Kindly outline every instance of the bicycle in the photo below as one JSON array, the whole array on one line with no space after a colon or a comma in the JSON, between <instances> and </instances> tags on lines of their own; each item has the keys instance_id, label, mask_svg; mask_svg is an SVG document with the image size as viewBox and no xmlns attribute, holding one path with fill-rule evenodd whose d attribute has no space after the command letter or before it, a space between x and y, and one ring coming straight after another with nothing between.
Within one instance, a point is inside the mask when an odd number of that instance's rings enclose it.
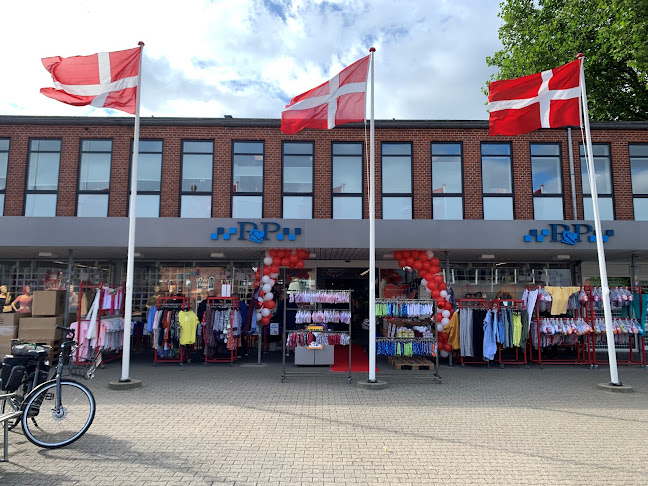
<instances>
[{"instance_id":1,"label":"bicycle","mask_svg":"<svg viewBox=\"0 0 648 486\"><path fill-rule=\"evenodd\" d=\"M96 409L95 399L91 391L84 385L76 381L62 377L64 365L67 358L71 373L74 371L72 352L75 345L73 329L57 326L57 328L63 330L64 337L58 362L54 376L45 382L37 384L48 349L28 351L28 356L36 360L36 370L21 382L18 394L6 401L17 411L23 411L20 420L24 434L31 443L44 448L57 448L67 446L82 437L92 424ZM101 359L100 352L90 367L83 367L83 377L91 379Z\"/></svg>"}]
</instances>

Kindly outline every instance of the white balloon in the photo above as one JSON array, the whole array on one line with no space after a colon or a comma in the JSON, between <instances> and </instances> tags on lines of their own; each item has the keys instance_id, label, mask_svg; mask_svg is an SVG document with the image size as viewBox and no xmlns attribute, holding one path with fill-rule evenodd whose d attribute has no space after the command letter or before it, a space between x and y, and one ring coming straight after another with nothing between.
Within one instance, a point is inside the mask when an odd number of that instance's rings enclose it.
<instances>
[{"instance_id":1,"label":"white balloon","mask_svg":"<svg viewBox=\"0 0 648 486\"><path fill-rule=\"evenodd\" d=\"M271 279L275 279L276 281L276 277L277 278L279 274L277 273L272 273L269 275Z\"/></svg>"},{"instance_id":2,"label":"white balloon","mask_svg":"<svg viewBox=\"0 0 648 486\"><path fill-rule=\"evenodd\" d=\"M446 290L442 290L441 292L440 290L440 296L445 299L448 295L448 294Z\"/></svg>"},{"instance_id":3,"label":"white balloon","mask_svg":"<svg viewBox=\"0 0 648 486\"><path fill-rule=\"evenodd\" d=\"M273 300L274 296L273 296L272 292L269 292L265 294L263 298L264 301ZM448 312L449 315L449 311L445 311L443 312Z\"/></svg>"},{"instance_id":4,"label":"white balloon","mask_svg":"<svg viewBox=\"0 0 648 486\"><path fill-rule=\"evenodd\" d=\"M260 311L257 311L256 316L256 320L259 321L261 320L262 316Z\"/></svg>"},{"instance_id":5,"label":"white balloon","mask_svg":"<svg viewBox=\"0 0 648 486\"><path fill-rule=\"evenodd\" d=\"M441 350L439 354L440 354L441 357L447 358L449 356L449 352L445 350Z\"/></svg>"},{"instance_id":6,"label":"white balloon","mask_svg":"<svg viewBox=\"0 0 648 486\"><path fill-rule=\"evenodd\" d=\"M268 256L266 256L263 261L266 266L267 266L271 265L273 261L272 257Z\"/></svg>"},{"instance_id":7,"label":"white balloon","mask_svg":"<svg viewBox=\"0 0 648 486\"><path fill-rule=\"evenodd\" d=\"M428 257L428 259L430 259L434 257L434 252L432 250L428 250L427 249L426 254Z\"/></svg>"},{"instance_id":8,"label":"white balloon","mask_svg":"<svg viewBox=\"0 0 648 486\"><path fill-rule=\"evenodd\" d=\"M427 288L428 281L426 279L422 279L421 281L421 285Z\"/></svg>"},{"instance_id":9,"label":"white balloon","mask_svg":"<svg viewBox=\"0 0 648 486\"><path fill-rule=\"evenodd\" d=\"M264 301L263 297L258 297L258 299L257 299L260 304L262 304Z\"/></svg>"},{"instance_id":10,"label":"white balloon","mask_svg":"<svg viewBox=\"0 0 648 486\"><path fill-rule=\"evenodd\" d=\"M439 332L443 332L444 328L443 324L439 323L437 325L437 331Z\"/></svg>"},{"instance_id":11,"label":"white balloon","mask_svg":"<svg viewBox=\"0 0 648 486\"><path fill-rule=\"evenodd\" d=\"M426 286L424 288L427 293L430 294L431 294L431 290Z\"/></svg>"},{"instance_id":12,"label":"white balloon","mask_svg":"<svg viewBox=\"0 0 648 486\"><path fill-rule=\"evenodd\" d=\"M271 278L269 278L269 282L268 283L272 286L274 286L276 282L277 281Z\"/></svg>"},{"instance_id":13,"label":"white balloon","mask_svg":"<svg viewBox=\"0 0 648 486\"><path fill-rule=\"evenodd\" d=\"M264 275L261 280L264 284L270 283L270 279L271 280L269 276L265 275Z\"/></svg>"},{"instance_id":14,"label":"white balloon","mask_svg":"<svg viewBox=\"0 0 648 486\"><path fill-rule=\"evenodd\" d=\"M272 287L270 284L264 284L262 287L262 288L266 293L271 291Z\"/></svg>"},{"instance_id":15,"label":"white balloon","mask_svg":"<svg viewBox=\"0 0 648 486\"><path fill-rule=\"evenodd\" d=\"M270 315L270 310L267 308L262 308L261 311L261 315L265 317L266 316Z\"/></svg>"},{"instance_id":16,"label":"white balloon","mask_svg":"<svg viewBox=\"0 0 648 486\"><path fill-rule=\"evenodd\" d=\"M442 312L442 316L445 318L449 318L450 316L450 311L446 309L445 308ZM265 297L264 298L265 300Z\"/></svg>"},{"instance_id":17,"label":"white balloon","mask_svg":"<svg viewBox=\"0 0 648 486\"><path fill-rule=\"evenodd\" d=\"M451 321L446 317L444 317L441 321L442 326L444 327Z\"/></svg>"}]
</instances>

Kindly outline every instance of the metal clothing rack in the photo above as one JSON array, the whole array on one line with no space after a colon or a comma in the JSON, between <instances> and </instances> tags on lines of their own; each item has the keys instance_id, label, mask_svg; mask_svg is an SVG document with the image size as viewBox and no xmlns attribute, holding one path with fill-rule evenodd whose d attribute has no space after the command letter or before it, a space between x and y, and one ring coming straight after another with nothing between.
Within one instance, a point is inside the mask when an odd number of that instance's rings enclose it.
<instances>
[{"instance_id":1,"label":"metal clothing rack","mask_svg":"<svg viewBox=\"0 0 648 486\"><path fill-rule=\"evenodd\" d=\"M461 299L456 299L457 307L458 307L457 312L461 312L461 308L466 308L481 309L488 310L489 306L489 303L488 299L482 299L465 298ZM471 357L465 357L460 355L460 363L462 367L466 364L475 364L486 365L490 367L490 361L485 361L482 359Z\"/></svg>"},{"instance_id":2,"label":"metal clothing rack","mask_svg":"<svg viewBox=\"0 0 648 486\"><path fill-rule=\"evenodd\" d=\"M498 350L497 357L501 368L503 368L505 364L513 364L517 365L522 364L528 367L527 354L527 349L528 345L526 345L522 348L518 347L514 347L515 353L515 357L511 359L502 358L503 345L498 343L497 346ZM495 312L499 313L502 308L516 310L525 310L525 304L523 300L515 299L495 299L491 301L491 307ZM529 325L528 321L527 323L522 323L522 325ZM527 343L529 342L529 338L527 338Z\"/></svg>"},{"instance_id":3,"label":"metal clothing rack","mask_svg":"<svg viewBox=\"0 0 648 486\"><path fill-rule=\"evenodd\" d=\"M165 311L165 310L188 309L191 307L191 297L175 296L171 296L169 297L158 297L158 310ZM176 356L171 358L158 357L158 347L157 342L154 342L154 364L159 363L179 363L181 367L186 359L185 351L182 345L178 345L178 352Z\"/></svg>"},{"instance_id":4,"label":"metal clothing rack","mask_svg":"<svg viewBox=\"0 0 648 486\"><path fill-rule=\"evenodd\" d=\"M234 316L234 311L239 309L239 297L207 297L207 307L231 307L229 333L227 347L229 350L229 356L216 357L218 356L211 357L207 355L207 347L205 344L205 351L204 364L209 363L224 362L231 363L235 362L238 357L238 343L234 343L234 339L235 339L233 330ZM203 339L205 335L206 326L202 324L203 326Z\"/></svg>"},{"instance_id":5,"label":"metal clothing rack","mask_svg":"<svg viewBox=\"0 0 648 486\"><path fill-rule=\"evenodd\" d=\"M434 337L432 338L408 338L384 336L382 337L376 337L376 341L401 342L431 342L436 344L437 348L434 359L434 369L432 375L432 379L437 383L441 383L442 379L439 373L439 356L438 335L436 317L438 309L436 299L422 299L380 298L376 300L376 304L406 304L408 303L426 305L432 305L432 312L429 317L413 316L376 316L388 322L391 320L402 319L401 323L407 325L415 323L420 324L429 324ZM379 374L381 377L388 376L403 376L402 371L389 373L380 371ZM406 375L420 378L429 378L429 373L418 373Z\"/></svg>"},{"instance_id":6,"label":"metal clothing rack","mask_svg":"<svg viewBox=\"0 0 648 486\"><path fill-rule=\"evenodd\" d=\"M297 312L298 308L287 308L288 299L291 294L295 295L300 293L305 294L309 293L318 294L344 294L348 295L348 303L333 303L321 302L312 300L308 302L300 302L309 305L317 304L318 306L325 305L340 305L347 304L350 315L352 311L351 304L351 290L309 290L305 291L299 290L290 290L284 289L284 295L282 341L282 371L281 380L283 383L287 376L301 375L305 376L310 375L321 375L321 372L313 371L286 371L287 338L286 319L288 311ZM313 331L328 333L345 334L349 335L348 355L349 367L347 379L348 383L352 382L352 371L351 328L351 320L348 325L348 331ZM306 329L289 332L311 332Z\"/></svg>"}]
</instances>

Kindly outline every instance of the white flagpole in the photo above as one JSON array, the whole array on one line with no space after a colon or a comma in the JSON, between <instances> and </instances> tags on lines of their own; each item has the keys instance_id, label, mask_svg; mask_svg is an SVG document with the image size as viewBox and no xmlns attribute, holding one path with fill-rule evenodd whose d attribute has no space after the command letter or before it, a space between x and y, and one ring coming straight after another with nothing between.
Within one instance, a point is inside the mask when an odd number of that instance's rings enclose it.
<instances>
[{"instance_id":1,"label":"white flagpole","mask_svg":"<svg viewBox=\"0 0 648 486\"><path fill-rule=\"evenodd\" d=\"M134 260L136 217L136 203L138 168L140 117L141 82L143 42L139 42L140 53L137 86L136 106L133 151L133 155L131 171L131 189L129 209L129 228L127 262L126 291L125 300L124 329L124 334L122 356L122 372L120 382L130 382L130 348L131 332L132 310L132 303L134 272Z\"/></svg>"},{"instance_id":2,"label":"white flagpole","mask_svg":"<svg viewBox=\"0 0 648 486\"><path fill-rule=\"evenodd\" d=\"M375 310L375 201L375 141L374 118L374 56L375 48L370 48L371 62L371 86L370 109L370 154L369 209L370 231L369 278L369 374L368 381L372 383L376 382L375 370L376 352L376 333Z\"/></svg>"},{"instance_id":3,"label":"white flagpole","mask_svg":"<svg viewBox=\"0 0 648 486\"><path fill-rule=\"evenodd\" d=\"M602 237L602 232L595 175L595 170L593 158L586 91L584 72L584 55L580 54L578 56L581 62L580 67L580 80L582 96L583 113L586 139L588 172L593 208L597 249L602 291L602 297L606 330L607 343L610 371L610 384L620 386L621 382L619 381L611 313L607 273L605 256Z\"/></svg>"}]
</instances>

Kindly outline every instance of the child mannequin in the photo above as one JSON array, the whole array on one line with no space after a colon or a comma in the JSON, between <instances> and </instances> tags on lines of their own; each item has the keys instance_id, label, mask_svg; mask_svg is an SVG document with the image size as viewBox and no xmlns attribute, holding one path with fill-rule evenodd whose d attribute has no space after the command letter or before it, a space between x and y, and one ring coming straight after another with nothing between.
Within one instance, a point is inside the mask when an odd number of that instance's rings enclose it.
<instances>
[{"instance_id":1,"label":"child mannequin","mask_svg":"<svg viewBox=\"0 0 648 486\"><path fill-rule=\"evenodd\" d=\"M12 302L11 307L15 312L24 313L31 313L31 309L33 297L31 294L31 289L28 285L23 287L23 294L19 296ZM18 306L15 305L18 304Z\"/></svg>"}]
</instances>

